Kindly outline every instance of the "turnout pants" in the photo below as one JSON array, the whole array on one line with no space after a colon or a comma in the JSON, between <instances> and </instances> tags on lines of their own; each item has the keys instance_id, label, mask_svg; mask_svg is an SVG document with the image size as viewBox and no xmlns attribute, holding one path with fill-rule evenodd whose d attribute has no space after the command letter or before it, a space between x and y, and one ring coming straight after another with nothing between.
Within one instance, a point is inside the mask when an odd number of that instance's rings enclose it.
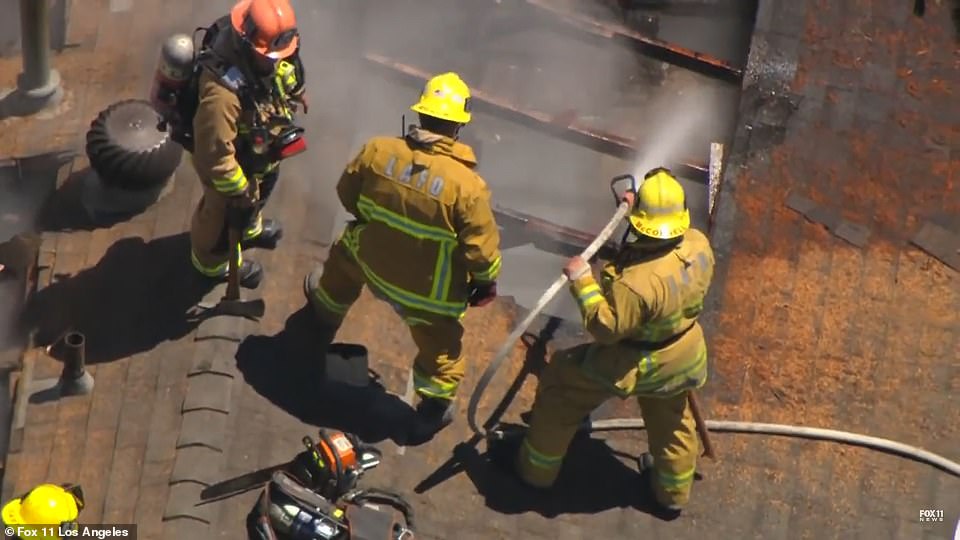
<instances>
[{"instance_id":1,"label":"turnout pants","mask_svg":"<svg viewBox=\"0 0 960 540\"><path fill-rule=\"evenodd\" d=\"M529 428L518 455L516 465L520 477L528 484L539 487L549 487L553 485L559 473L566 452L580 424L590 413L613 395L604 385L586 376L580 367L590 344L586 344L557 352L541 375ZM655 495L660 504L682 506L688 502L700 447L695 428L695 422L687 400L687 391L667 398L637 397L646 426L650 451L654 458L655 474L650 475Z\"/></svg>"},{"instance_id":2,"label":"turnout pants","mask_svg":"<svg viewBox=\"0 0 960 540\"><path fill-rule=\"evenodd\" d=\"M407 325L418 350L414 363L414 385L418 394L428 398L453 399L465 373L465 360L462 354L462 340L464 332L460 319L407 309L393 305L395 309ZM310 302L316 314L321 321L334 327L339 327L351 306L358 298L367 282L365 276L349 251L338 240L331 248L328 258L323 266L323 273L316 288L310 290Z\"/></svg>"},{"instance_id":3,"label":"turnout pants","mask_svg":"<svg viewBox=\"0 0 960 540\"><path fill-rule=\"evenodd\" d=\"M203 275L210 277L220 277L227 274L229 256L227 214L230 198L210 187L205 185L202 196L196 208L191 221L190 237L191 245L191 261L195 269ZM243 240L252 240L262 233L262 210L276 183L278 177L276 169L257 182L256 197L257 210L250 225L243 231Z\"/></svg>"}]
</instances>

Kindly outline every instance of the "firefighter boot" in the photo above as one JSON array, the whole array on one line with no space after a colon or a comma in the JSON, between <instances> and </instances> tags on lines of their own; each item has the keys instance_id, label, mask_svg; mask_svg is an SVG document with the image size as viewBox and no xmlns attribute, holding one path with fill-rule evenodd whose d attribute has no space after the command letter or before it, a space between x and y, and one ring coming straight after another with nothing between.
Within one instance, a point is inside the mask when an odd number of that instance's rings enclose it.
<instances>
[{"instance_id":1,"label":"firefighter boot","mask_svg":"<svg viewBox=\"0 0 960 540\"><path fill-rule=\"evenodd\" d=\"M436 398L422 398L416 409L416 413L414 417L409 439L410 444L416 445L427 442L437 433L453 422L453 400Z\"/></svg>"},{"instance_id":2,"label":"firefighter boot","mask_svg":"<svg viewBox=\"0 0 960 540\"><path fill-rule=\"evenodd\" d=\"M491 464L495 466L511 476L516 476L516 469L515 465L525 434L525 430L517 428L516 429L504 430L495 437L489 438L487 442L487 456Z\"/></svg>"},{"instance_id":3,"label":"firefighter boot","mask_svg":"<svg viewBox=\"0 0 960 540\"><path fill-rule=\"evenodd\" d=\"M283 235L283 230L282 226L277 220L269 219L263 219L259 225L259 232L254 236L244 238L241 243L242 249L254 248L275 249Z\"/></svg>"},{"instance_id":4,"label":"firefighter boot","mask_svg":"<svg viewBox=\"0 0 960 540\"><path fill-rule=\"evenodd\" d=\"M658 501L653 486L656 473L653 454L645 451L638 459L638 465L642 489L649 500L653 503L655 511L658 517L667 520L675 519L681 515L682 508L676 505L665 505Z\"/></svg>"}]
</instances>

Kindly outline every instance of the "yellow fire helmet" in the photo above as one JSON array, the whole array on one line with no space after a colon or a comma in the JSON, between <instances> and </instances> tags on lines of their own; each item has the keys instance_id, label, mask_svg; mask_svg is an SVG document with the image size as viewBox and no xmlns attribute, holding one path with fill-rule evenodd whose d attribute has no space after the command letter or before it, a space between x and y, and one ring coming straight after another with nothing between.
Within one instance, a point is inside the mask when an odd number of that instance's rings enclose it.
<instances>
[{"instance_id":1,"label":"yellow fire helmet","mask_svg":"<svg viewBox=\"0 0 960 540\"><path fill-rule=\"evenodd\" d=\"M667 240L682 236L690 228L690 216L688 211L683 187L667 168L656 168L647 173L638 190L635 206L628 219L635 233L648 237Z\"/></svg>"},{"instance_id":2,"label":"yellow fire helmet","mask_svg":"<svg viewBox=\"0 0 960 540\"><path fill-rule=\"evenodd\" d=\"M22 496L14 499L5 504L0 512L5 526L58 525L75 523L83 506L83 498L82 491L79 486L69 485L40 484Z\"/></svg>"},{"instance_id":3,"label":"yellow fire helmet","mask_svg":"<svg viewBox=\"0 0 960 540\"><path fill-rule=\"evenodd\" d=\"M457 73L447 72L433 77L426 83L419 101L411 107L412 111L436 118L461 124L468 124L471 120L471 97L469 88Z\"/></svg>"}]
</instances>

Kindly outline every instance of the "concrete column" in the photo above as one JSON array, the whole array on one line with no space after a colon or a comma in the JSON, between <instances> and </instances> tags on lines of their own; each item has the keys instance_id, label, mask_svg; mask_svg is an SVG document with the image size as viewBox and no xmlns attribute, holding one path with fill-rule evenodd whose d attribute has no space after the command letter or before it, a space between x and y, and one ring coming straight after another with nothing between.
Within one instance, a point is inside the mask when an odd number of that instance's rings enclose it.
<instances>
[{"instance_id":1,"label":"concrete column","mask_svg":"<svg viewBox=\"0 0 960 540\"><path fill-rule=\"evenodd\" d=\"M27 115L58 104L62 97L61 81L58 72L50 67L50 37L49 0L20 0L22 60L23 70L17 80L16 99L13 105L14 109L8 112L18 115Z\"/></svg>"}]
</instances>

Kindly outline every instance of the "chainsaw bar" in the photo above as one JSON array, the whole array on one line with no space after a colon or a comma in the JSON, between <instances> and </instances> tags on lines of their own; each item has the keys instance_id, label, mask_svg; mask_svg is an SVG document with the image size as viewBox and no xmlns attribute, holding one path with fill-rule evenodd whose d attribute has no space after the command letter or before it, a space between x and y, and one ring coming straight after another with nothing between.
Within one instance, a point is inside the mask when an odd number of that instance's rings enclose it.
<instances>
[{"instance_id":1,"label":"chainsaw bar","mask_svg":"<svg viewBox=\"0 0 960 540\"><path fill-rule=\"evenodd\" d=\"M249 473L208 486L201 491L201 500L205 501L226 498L244 493L253 489L259 488L268 483L276 471L289 471L294 461L289 462L272 466Z\"/></svg>"}]
</instances>

